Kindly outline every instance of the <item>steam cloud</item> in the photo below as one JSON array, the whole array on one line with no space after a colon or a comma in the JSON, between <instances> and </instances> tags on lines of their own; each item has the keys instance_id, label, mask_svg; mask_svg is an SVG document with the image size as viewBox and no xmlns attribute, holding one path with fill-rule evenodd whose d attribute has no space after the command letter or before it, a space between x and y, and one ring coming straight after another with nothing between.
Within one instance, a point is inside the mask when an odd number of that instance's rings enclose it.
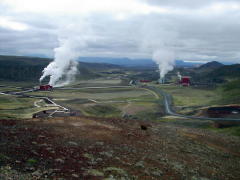
<instances>
[{"instance_id":1,"label":"steam cloud","mask_svg":"<svg viewBox=\"0 0 240 180\"><path fill-rule=\"evenodd\" d=\"M70 25L60 31L59 36L59 47L58 47L54 49L54 61L53 61L45 68L44 68L42 76L40 78L40 82L45 78L49 76L50 76L50 79L49 84L55 87L63 86L68 84L75 80L75 76L78 72L78 64L76 60L80 55L83 50L88 46L88 44L94 37L91 33L88 35L82 31L91 32L89 28L84 24L82 23L82 24L77 26L75 25Z\"/></svg>"},{"instance_id":2,"label":"steam cloud","mask_svg":"<svg viewBox=\"0 0 240 180\"><path fill-rule=\"evenodd\" d=\"M160 82L164 82L164 78L167 73L172 70L173 70L175 62L175 56L173 51L163 47L153 52L153 54L152 59L158 64L160 76Z\"/></svg>"},{"instance_id":3,"label":"steam cloud","mask_svg":"<svg viewBox=\"0 0 240 180\"><path fill-rule=\"evenodd\" d=\"M71 39L60 39L59 42L60 42L60 46L59 47L54 49L55 54L54 57L54 61L53 61L43 70L43 74L40 79L40 83L45 77L50 76L50 79L49 84L53 86L62 86L67 84L74 80L74 77L77 72L77 66L78 62L74 61L78 56L78 53L75 52L75 48L72 46L73 44Z\"/></svg>"},{"instance_id":4,"label":"steam cloud","mask_svg":"<svg viewBox=\"0 0 240 180\"><path fill-rule=\"evenodd\" d=\"M140 48L147 52L152 54L152 59L158 66L159 70L160 82L164 83L164 78L167 73L172 70L173 70L175 62L175 52L174 48L171 48L175 42L177 36L178 35L170 30L164 29L158 26L155 25L159 23L149 21L151 22L145 22L145 23L142 29L142 34L143 40Z\"/></svg>"}]
</instances>

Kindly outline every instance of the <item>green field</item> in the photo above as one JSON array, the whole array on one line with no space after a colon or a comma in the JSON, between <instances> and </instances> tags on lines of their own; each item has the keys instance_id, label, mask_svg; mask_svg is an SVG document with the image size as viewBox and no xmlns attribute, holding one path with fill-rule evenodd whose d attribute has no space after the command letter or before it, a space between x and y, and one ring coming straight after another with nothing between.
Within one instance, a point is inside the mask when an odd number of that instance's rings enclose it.
<instances>
[{"instance_id":1,"label":"green field","mask_svg":"<svg viewBox=\"0 0 240 180\"><path fill-rule=\"evenodd\" d=\"M190 87L185 87L172 85L166 86L160 85L159 88L165 91L173 96L174 105L177 106L205 106L214 105L220 98L220 96L218 90L201 89Z\"/></svg>"},{"instance_id":2,"label":"green field","mask_svg":"<svg viewBox=\"0 0 240 180\"><path fill-rule=\"evenodd\" d=\"M107 100L118 100L124 98L132 98L142 96L148 96L151 98L153 95L149 92L145 90L141 89L129 88L111 88L107 89L76 89L72 90L64 89L65 90L58 89L54 89L56 90L46 92L42 91L27 93L30 95L34 95L47 96L55 99L56 100L62 99L69 100L78 98L83 99L90 99L98 101Z\"/></svg>"},{"instance_id":3,"label":"green field","mask_svg":"<svg viewBox=\"0 0 240 180\"><path fill-rule=\"evenodd\" d=\"M143 88L126 87L120 88L109 88L112 86L117 86L128 85L129 80L124 80L120 78L120 74L109 74L104 77L93 79L83 80L79 80L74 83L67 86L64 88L83 88L83 89L64 89L56 88L52 91L42 91L27 93L29 95L47 96L51 98L58 103L74 110L79 111L83 114L89 116L114 117L121 117L126 114L132 115L136 115L139 117L144 117L148 112L152 113L153 112L159 111L158 104L159 97L155 93ZM28 98L24 101L19 98L11 96L7 96L13 101L11 103L7 103L1 100L2 109L1 110L1 117L16 117L20 118L31 117L33 113L41 109L34 106L35 99L28 99ZM6 85L9 87L0 87L0 92L13 91L17 92L22 89L16 88L13 86L26 87L30 88L36 85L32 82L10 82L1 81L0 84ZM107 87L102 89L84 89L85 87ZM11 104L11 110L8 108ZM21 113L18 112L22 109Z\"/></svg>"},{"instance_id":4,"label":"green field","mask_svg":"<svg viewBox=\"0 0 240 180\"><path fill-rule=\"evenodd\" d=\"M45 104L46 103L42 102L38 104L42 107L35 107L34 104L35 101L39 101L39 99L26 98L22 98L14 96L6 95L0 95L0 118L4 118L2 119L9 118L32 118L32 114L38 112L38 111L42 111L48 109L52 109L49 107L44 107Z\"/></svg>"},{"instance_id":5,"label":"green field","mask_svg":"<svg viewBox=\"0 0 240 180\"><path fill-rule=\"evenodd\" d=\"M39 83L38 81L16 81L18 82L14 81L6 81L0 80L0 85L10 86L14 87L18 86L17 87L27 88L31 88L40 84ZM0 88L2 88L1 86Z\"/></svg>"},{"instance_id":6,"label":"green field","mask_svg":"<svg viewBox=\"0 0 240 180\"><path fill-rule=\"evenodd\" d=\"M102 78L96 78L98 79L85 80L81 80L76 83L70 86L73 87L82 87L97 86L108 86L121 85L122 81L121 79L115 78L116 79L108 78L110 79Z\"/></svg>"},{"instance_id":7,"label":"green field","mask_svg":"<svg viewBox=\"0 0 240 180\"><path fill-rule=\"evenodd\" d=\"M219 88L221 91L222 98L221 99L221 103L223 104L227 104L231 103L238 104L240 103L240 79L237 79L233 80L223 85Z\"/></svg>"},{"instance_id":8,"label":"green field","mask_svg":"<svg viewBox=\"0 0 240 180\"><path fill-rule=\"evenodd\" d=\"M222 96L221 91L219 88L213 89L203 89L192 87L184 87L176 85L157 85L156 87L161 88L159 89L163 90L172 96L174 108L178 113L180 113L188 115L198 115L201 111L202 108L206 108L207 107L221 104L221 100Z\"/></svg>"},{"instance_id":9,"label":"green field","mask_svg":"<svg viewBox=\"0 0 240 180\"><path fill-rule=\"evenodd\" d=\"M50 92L33 92L27 94L46 96L53 98L56 102L73 109L79 111L83 114L89 116L112 117L121 117L125 114L133 115L143 111L150 111L157 110L157 102L155 94L149 90L129 87L131 88L114 88L92 89L82 89L66 90L56 89Z\"/></svg>"},{"instance_id":10,"label":"green field","mask_svg":"<svg viewBox=\"0 0 240 180\"><path fill-rule=\"evenodd\" d=\"M14 92L22 90L17 88L11 87L0 87L0 92L14 91Z\"/></svg>"}]
</instances>

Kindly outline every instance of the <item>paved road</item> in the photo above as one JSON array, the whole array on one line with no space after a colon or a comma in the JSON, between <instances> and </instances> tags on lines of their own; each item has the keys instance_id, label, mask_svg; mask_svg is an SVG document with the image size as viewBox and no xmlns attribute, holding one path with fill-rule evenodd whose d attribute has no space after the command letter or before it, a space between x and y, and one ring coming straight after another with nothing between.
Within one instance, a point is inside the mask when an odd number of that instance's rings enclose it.
<instances>
[{"instance_id":1,"label":"paved road","mask_svg":"<svg viewBox=\"0 0 240 180\"><path fill-rule=\"evenodd\" d=\"M191 119L205 120L218 121L232 121L234 122L239 121L240 123L240 119L224 118L217 118L201 117L189 116L176 113L176 112L173 111L171 107L172 107L172 99L171 95L168 94L164 91L158 88L151 86L149 86L145 87L155 92L164 98L164 105L166 114L178 117L181 117Z\"/></svg>"}]
</instances>

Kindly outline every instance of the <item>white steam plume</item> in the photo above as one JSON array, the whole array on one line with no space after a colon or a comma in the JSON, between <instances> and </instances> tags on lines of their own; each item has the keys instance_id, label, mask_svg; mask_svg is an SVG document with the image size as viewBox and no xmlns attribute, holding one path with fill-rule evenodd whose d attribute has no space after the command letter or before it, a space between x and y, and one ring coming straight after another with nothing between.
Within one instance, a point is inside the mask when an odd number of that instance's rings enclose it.
<instances>
[{"instance_id":1,"label":"white steam plume","mask_svg":"<svg viewBox=\"0 0 240 180\"><path fill-rule=\"evenodd\" d=\"M160 82L164 82L164 78L167 73L172 70L173 70L175 62L175 51L172 45L176 43L175 42L177 34L171 31L172 30L162 29L162 28L158 26L156 28L156 24L163 24L166 22L156 22L148 21L150 22L145 22L145 23L142 30L142 34L143 40L141 45L141 49L142 49L148 53L152 53L152 59L158 66L159 70Z\"/></svg>"},{"instance_id":2,"label":"white steam plume","mask_svg":"<svg viewBox=\"0 0 240 180\"><path fill-rule=\"evenodd\" d=\"M153 52L153 54L152 59L158 64L160 76L160 82L164 82L164 78L167 73L172 70L173 70L175 62L175 57L174 52L170 50L163 47L161 47Z\"/></svg>"},{"instance_id":3,"label":"white steam plume","mask_svg":"<svg viewBox=\"0 0 240 180\"><path fill-rule=\"evenodd\" d=\"M50 76L50 79L49 84L53 86L59 86L62 84L67 84L71 81L73 77L77 72L77 65L76 60L74 63L74 61L78 56L78 55L75 51L74 47L72 47L72 44L71 39L59 39L60 45L59 47L54 49L54 53L55 53L54 57L54 61L53 61L43 70L43 74L40 79L40 83L45 77Z\"/></svg>"},{"instance_id":4,"label":"white steam plume","mask_svg":"<svg viewBox=\"0 0 240 180\"><path fill-rule=\"evenodd\" d=\"M55 48L54 51L54 61L53 61L45 68L44 68L42 76L40 78L40 82L45 78L50 75L50 79L49 84L55 87L58 86L63 86L68 84L73 81L78 71L78 67L77 69L78 64L75 60L79 57L81 53L87 46L89 42L89 40L91 40L93 36L88 36L84 33L82 31L90 32L90 30L87 30L86 26L82 24L81 23L81 27L75 25L71 25L67 26L67 28L62 29L59 35L59 47Z\"/></svg>"}]
</instances>

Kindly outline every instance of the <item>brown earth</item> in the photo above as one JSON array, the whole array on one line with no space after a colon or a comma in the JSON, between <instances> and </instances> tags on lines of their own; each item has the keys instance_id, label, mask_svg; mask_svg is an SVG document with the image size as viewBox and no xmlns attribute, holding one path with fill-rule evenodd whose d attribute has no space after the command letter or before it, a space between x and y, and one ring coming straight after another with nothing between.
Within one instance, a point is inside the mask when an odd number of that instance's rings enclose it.
<instances>
[{"instance_id":1,"label":"brown earth","mask_svg":"<svg viewBox=\"0 0 240 180\"><path fill-rule=\"evenodd\" d=\"M0 179L85 179L138 179L148 180L153 179L192 179L190 180L200 179L204 180L211 179L225 180L226 179L236 180L240 178L240 139L237 137L225 135L195 128L189 128L170 124L121 119L94 118L82 117L57 117L59 118L18 120L0 120L0 166Z\"/></svg>"}]
</instances>

